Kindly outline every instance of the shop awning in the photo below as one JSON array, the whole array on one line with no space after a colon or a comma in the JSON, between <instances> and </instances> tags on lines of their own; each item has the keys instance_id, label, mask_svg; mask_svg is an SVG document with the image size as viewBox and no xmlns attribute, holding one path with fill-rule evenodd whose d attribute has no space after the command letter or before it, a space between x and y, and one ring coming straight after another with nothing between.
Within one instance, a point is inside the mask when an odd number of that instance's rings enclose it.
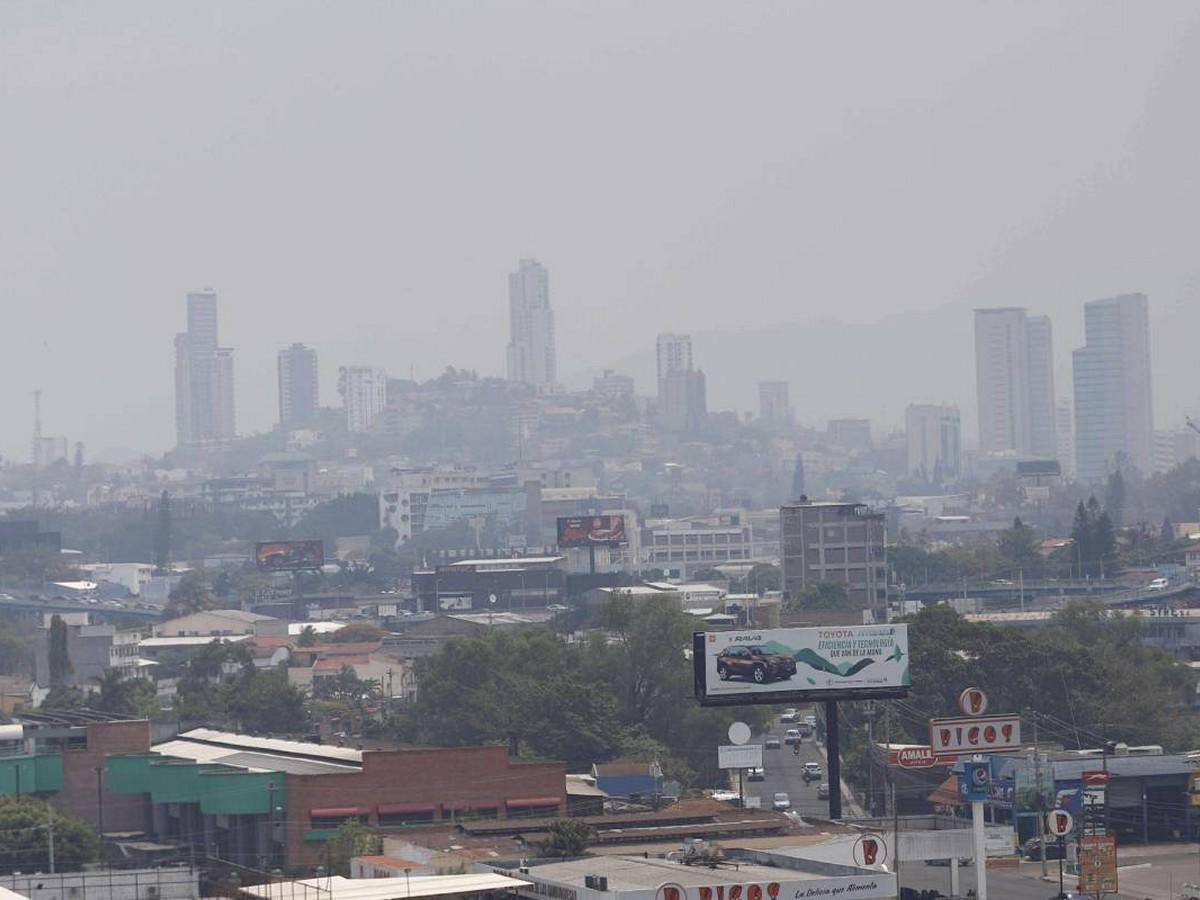
<instances>
[{"instance_id":1,"label":"shop awning","mask_svg":"<svg viewBox=\"0 0 1200 900\"><path fill-rule=\"evenodd\" d=\"M310 810L310 818L345 818L354 817L362 815L369 815L370 807L333 807L331 808L314 808Z\"/></svg>"},{"instance_id":2,"label":"shop awning","mask_svg":"<svg viewBox=\"0 0 1200 900\"><path fill-rule=\"evenodd\" d=\"M506 800L506 806L510 809L523 809L539 807L547 807L558 806L561 802L561 798L554 796L548 797L522 798Z\"/></svg>"},{"instance_id":3,"label":"shop awning","mask_svg":"<svg viewBox=\"0 0 1200 900\"><path fill-rule=\"evenodd\" d=\"M379 815L412 814L431 814L435 812L435 805L426 803L403 803L399 804L392 804L380 805L377 807Z\"/></svg>"}]
</instances>

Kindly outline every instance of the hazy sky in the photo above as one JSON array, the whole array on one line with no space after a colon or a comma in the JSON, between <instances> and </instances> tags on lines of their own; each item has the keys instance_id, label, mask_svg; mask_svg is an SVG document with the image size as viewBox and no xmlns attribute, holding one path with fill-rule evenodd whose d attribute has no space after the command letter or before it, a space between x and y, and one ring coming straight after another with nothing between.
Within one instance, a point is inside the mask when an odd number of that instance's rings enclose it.
<instances>
[{"instance_id":1,"label":"hazy sky","mask_svg":"<svg viewBox=\"0 0 1200 900\"><path fill-rule=\"evenodd\" d=\"M807 391L802 347L788 361L751 354L705 360L713 406L753 407L753 380L788 375L801 419L901 410L903 402L949 399L973 407L969 308L1014 303L1054 316L1061 393L1069 395L1069 351L1079 341L1083 300L1144 289L1154 312L1158 423L1170 426L1196 402L1200 324L1200 126L1200 6L1193 2L1060 3L878 2L456 2L8 3L0 4L0 453L27 459L33 388L43 389L45 432L85 441L90 455L118 446L161 450L173 443L172 335L183 327L185 292L206 285L219 290L222 342L238 349L239 429L270 428L276 413L275 351L297 339L320 350L324 403L335 403L336 365L362 362L428 378L450 363L502 374L507 324L506 274L523 255L549 266L563 377L580 381L592 370L645 352L659 330L692 330L718 348L717 330L774 334L780 326L835 321L855 327L920 313L924 338L904 337L915 366L862 364L862 384Z\"/></svg>"}]
</instances>

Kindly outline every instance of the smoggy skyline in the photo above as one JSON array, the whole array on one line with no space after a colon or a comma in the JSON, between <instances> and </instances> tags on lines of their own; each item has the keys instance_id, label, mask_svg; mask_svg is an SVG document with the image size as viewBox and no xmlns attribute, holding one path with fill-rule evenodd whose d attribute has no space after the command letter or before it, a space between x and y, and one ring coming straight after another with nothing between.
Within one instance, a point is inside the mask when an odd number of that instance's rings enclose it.
<instances>
[{"instance_id":1,"label":"smoggy skyline","mask_svg":"<svg viewBox=\"0 0 1200 900\"><path fill-rule=\"evenodd\" d=\"M1193 3L1008 5L945 3L864 6L829 3L393 4L311 7L268 2L181 8L115 3L98 8L11 4L0 10L0 113L7 124L0 229L3 311L0 454L27 459L34 388L43 390L44 432L86 442L89 456L117 447L161 451L174 443L172 338L183 329L186 292L212 286L220 298L221 344L237 348L238 431L266 430L276 422L276 352L299 340L320 353L323 404L334 404L337 365L382 365L394 376L435 377L447 364L504 374L510 273L524 256L548 267L561 381L575 388L604 366L625 370L650 394L655 333L692 332L713 408L755 408L754 381L786 378L801 422L853 414L898 424L906 402L958 402L965 436L975 436L971 308L1017 304L1053 318L1058 394L1069 396L1070 351L1082 343L1083 302L1135 290L1150 296L1157 428L1175 427L1196 405L1194 336L1200 328L1200 264L1196 257L1200 128L1188 111L1200 71L1200 12ZM862 381L819 392L808 388L838 341L862 350Z\"/></svg>"}]
</instances>

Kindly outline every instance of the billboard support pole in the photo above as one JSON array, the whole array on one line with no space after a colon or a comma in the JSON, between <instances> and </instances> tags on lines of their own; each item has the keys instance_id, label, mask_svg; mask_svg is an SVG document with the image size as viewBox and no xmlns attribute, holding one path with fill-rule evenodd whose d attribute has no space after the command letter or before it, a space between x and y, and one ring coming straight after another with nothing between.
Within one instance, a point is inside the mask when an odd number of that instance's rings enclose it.
<instances>
[{"instance_id":1,"label":"billboard support pole","mask_svg":"<svg viewBox=\"0 0 1200 900\"><path fill-rule=\"evenodd\" d=\"M827 762L829 777L829 817L835 820L842 818L842 807L840 768L840 739L837 701L827 700L825 704Z\"/></svg>"},{"instance_id":2,"label":"billboard support pole","mask_svg":"<svg viewBox=\"0 0 1200 900\"><path fill-rule=\"evenodd\" d=\"M976 872L976 895L979 900L987 900L986 867L986 854L984 816L984 801L975 799L972 803L972 821L974 845L974 864Z\"/></svg>"},{"instance_id":3,"label":"billboard support pole","mask_svg":"<svg viewBox=\"0 0 1200 900\"><path fill-rule=\"evenodd\" d=\"M589 558L590 574L594 576L596 573L595 548L595 544L589 544Z\"/></svg>"}]
</instances>

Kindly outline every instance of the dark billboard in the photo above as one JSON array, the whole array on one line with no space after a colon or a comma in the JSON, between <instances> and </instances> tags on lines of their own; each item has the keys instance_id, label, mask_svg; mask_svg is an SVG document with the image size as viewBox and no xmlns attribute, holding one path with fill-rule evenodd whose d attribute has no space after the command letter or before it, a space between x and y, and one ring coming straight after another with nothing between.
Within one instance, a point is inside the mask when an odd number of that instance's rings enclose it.
<instances>
[{"instance_id":1,"label":"dark billboard","mask_svg":"<svg viewBox=\"0 0 1200 900\"><path fill-rule=\"evenodd\" d=\"M259 568L272 571L287 571L320 569L324 564L323 542L319 540L264 542L256 544L255 562Z\"/></svg>"},{"instance_id":2,"label":"dark billboard","mask_svg":"<svg viewBox=\"0 0 1200 900\"><path fill-rule=\"evenodd\" d=\"M624 517L620 515L597 515L578 517L561 517L557 519L557 544L560 548L588 546L620 546L627 542L625 531Z\"/></svg>"}]
</instances>

